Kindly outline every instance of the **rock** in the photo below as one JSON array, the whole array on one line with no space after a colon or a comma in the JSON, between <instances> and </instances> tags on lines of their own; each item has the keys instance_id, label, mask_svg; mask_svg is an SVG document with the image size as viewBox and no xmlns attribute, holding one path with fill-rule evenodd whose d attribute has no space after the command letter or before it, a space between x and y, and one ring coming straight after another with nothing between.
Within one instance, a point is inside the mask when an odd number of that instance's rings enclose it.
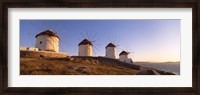
<instances>
[{"instance_id":1,"label":"rock","mask_svg":"<svg viewBox=\"0 0 200 95\"><path fill-rule=\"evenodd\" d=\"M155 70L144 70L139 72L135 75L161 75Z\"/></svg>"},{"instance_id":2,"label":"rock","mask_svg":"<svg viewBox=\"0 0 200 95\"><path fill-rule=\"evenodd\" d=\"M87 73L85 72L89 71L88 68L84 67L79 67L75 69L77 70L76 71L83 73Z\"/></svg>"},{"instance_id":3,"label":"rock","mask_svg":"<svg viewBox=\"0 0 200 95\"><path fill-rule=\"evenodd\" d=\"M99 64L99 61L95 60L94 59L93 64Z\"/></svg>"},{"instance_id":4,"label":"rock","mask_svg":"<svg viewBox=\"0 0 200 95\"><path fill-rule=\"evenodd\" d=\"M171 72L165 72L164 76L165 75L177 75Z\"/></svg>"},{"instance_id":5,"label":"rock","mask_svg":"<svg viewBox=\"0 0 200 95\"><path fill-rule=\"evenodd\" d=\"M177 75L175 73L171 72L169 72L157 70L161 75Z\"/></svg>"},{"instance_id":6,"label":"rock","mask_svg":"<svg viewBox=\"0 0 200 95\"><path fill-rule=\"evenodd\" d=\"M70 56L69 61L74 61L74 58L71 58Z\"/></svg>"},{"instance_id":7,"label":"rock","mask_svg":"<svg viewBox=\"0 0 200 95\"><path fill-rule=\"evenodd\" d=\"M39 55L39 57L44 58L44 55Z\"/></svg>"},{"instance_id":8,"label":"rock","mask_svg":"<svg viewBox=\"0 0 200 95\"><path fill-rule=\"evenodd\" d=\"M83 59L71 57L73 58L73 62L78 63L80 63L82 60Z\"/></svg>"},{"instance_id":9,"label":"rock","mask_svg":"<svg viewBox=\"0 0 200 95\"><path fill-rule=\"evenodd\" d=\"M92 62L89 60L84 60L83 63L90 64Z\"/></svg>"}]
</instances>

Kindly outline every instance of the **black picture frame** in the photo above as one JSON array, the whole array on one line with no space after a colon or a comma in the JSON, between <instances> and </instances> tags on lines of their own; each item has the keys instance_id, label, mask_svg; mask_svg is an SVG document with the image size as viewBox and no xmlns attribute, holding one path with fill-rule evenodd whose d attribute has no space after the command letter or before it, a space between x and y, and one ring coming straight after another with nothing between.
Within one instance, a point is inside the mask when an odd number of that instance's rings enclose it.
<instances>
[{"instance_id":1,"label":"black picture frame","mask_svg":"<svg viewBox=\"0 0 200 95\"><path fill-rule=\"evenodd\" d=\"M166 95L199 95L200 93L200 65L199 66L200 58L199 54L200 50L200 35L199 28L200 20L199 22L200 14L199 12L200 8L200 1L196 0L131 0L83 0L85 1L78 0L72 1L74 0L66 0L68 1L60 0L55 1L47 0L31 0L27 1L21 0L3 0L1 3L1 30L0 34L1 38L1 49L0 47L1 55L1 59L0 63L1 69L1 79L0 83L1 89L1 94L4 95L38 95L36 94L43 95L50 95L79 94L95 94L99 95L106 94L118 94L122 95L126 94L135 95L161 95L159 94ZM8 50L8 8L46 8L50 8L48 7L57 8L61 7L72 8L105 8L103 7L110 8L192 8L192 58L192 66L193 64L192 71L192 87L164 87L160 88L150 87L122 87L109 88L107 87L103 88L93 87L72 87L60 88L52 87L48 88L36 87L25 88L13 87L8 87Z\"/></svg>"}]
</instances>

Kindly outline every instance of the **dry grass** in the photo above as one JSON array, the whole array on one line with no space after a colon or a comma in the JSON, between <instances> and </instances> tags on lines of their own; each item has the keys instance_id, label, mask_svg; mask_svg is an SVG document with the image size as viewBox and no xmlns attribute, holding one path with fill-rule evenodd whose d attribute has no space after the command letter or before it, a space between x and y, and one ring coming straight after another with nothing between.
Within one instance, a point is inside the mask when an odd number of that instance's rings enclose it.
<instances>
[{"instance_id":1,"label":"dry grass","mask_svg":"<svg viewBox=\"0 0 200 95\"><path fill-rule=\"evenodd\" d=\"M119 61L111 60L112 59L96 58L83 58L85 57L80 58L76 57L72 57L71 59L56 59L34 58L20 58L20 74L23 75L133 75L140 71L138 67L130 64L126 65L122 65L125 63L120 63ZM136 67L138 68L135 68Z\"/></svg>"}]
</instances>

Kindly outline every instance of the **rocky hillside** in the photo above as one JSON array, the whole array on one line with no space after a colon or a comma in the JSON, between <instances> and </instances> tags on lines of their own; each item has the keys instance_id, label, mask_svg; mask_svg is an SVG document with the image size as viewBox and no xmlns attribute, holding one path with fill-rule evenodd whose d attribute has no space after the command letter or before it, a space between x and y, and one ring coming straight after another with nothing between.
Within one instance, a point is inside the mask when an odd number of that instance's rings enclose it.
<instances>
[{"instance_id":1,"label":"rocky hillside","mask_svg":"<svg viewBox=\"0 0 200 95\"><path fill-rule=\"evenodd\" d=\"M71 56L73 57L61 58L33 58L21 57L20 60L20 74L23 75L174 75L173 73L169 72L162 71L150 68L142 67L137 65L121 62L117 60L103 57L85 57Z\"/></svg>"}]
</instances>

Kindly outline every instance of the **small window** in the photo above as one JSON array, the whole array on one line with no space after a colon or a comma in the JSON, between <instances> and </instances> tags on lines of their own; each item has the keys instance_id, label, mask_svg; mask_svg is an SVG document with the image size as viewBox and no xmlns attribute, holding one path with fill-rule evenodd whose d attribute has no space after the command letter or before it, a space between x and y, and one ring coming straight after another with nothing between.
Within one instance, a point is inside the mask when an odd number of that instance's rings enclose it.
<instances>
[{"instance_id":1,"label":"small window","mask_svg":"<svg viewBox=\"0 0 200 95\"><path fill-rule=\"evenodd\" d=\"M40 41L40 44L42 44L42 41Z\"/></svg>"}]
</instances>

